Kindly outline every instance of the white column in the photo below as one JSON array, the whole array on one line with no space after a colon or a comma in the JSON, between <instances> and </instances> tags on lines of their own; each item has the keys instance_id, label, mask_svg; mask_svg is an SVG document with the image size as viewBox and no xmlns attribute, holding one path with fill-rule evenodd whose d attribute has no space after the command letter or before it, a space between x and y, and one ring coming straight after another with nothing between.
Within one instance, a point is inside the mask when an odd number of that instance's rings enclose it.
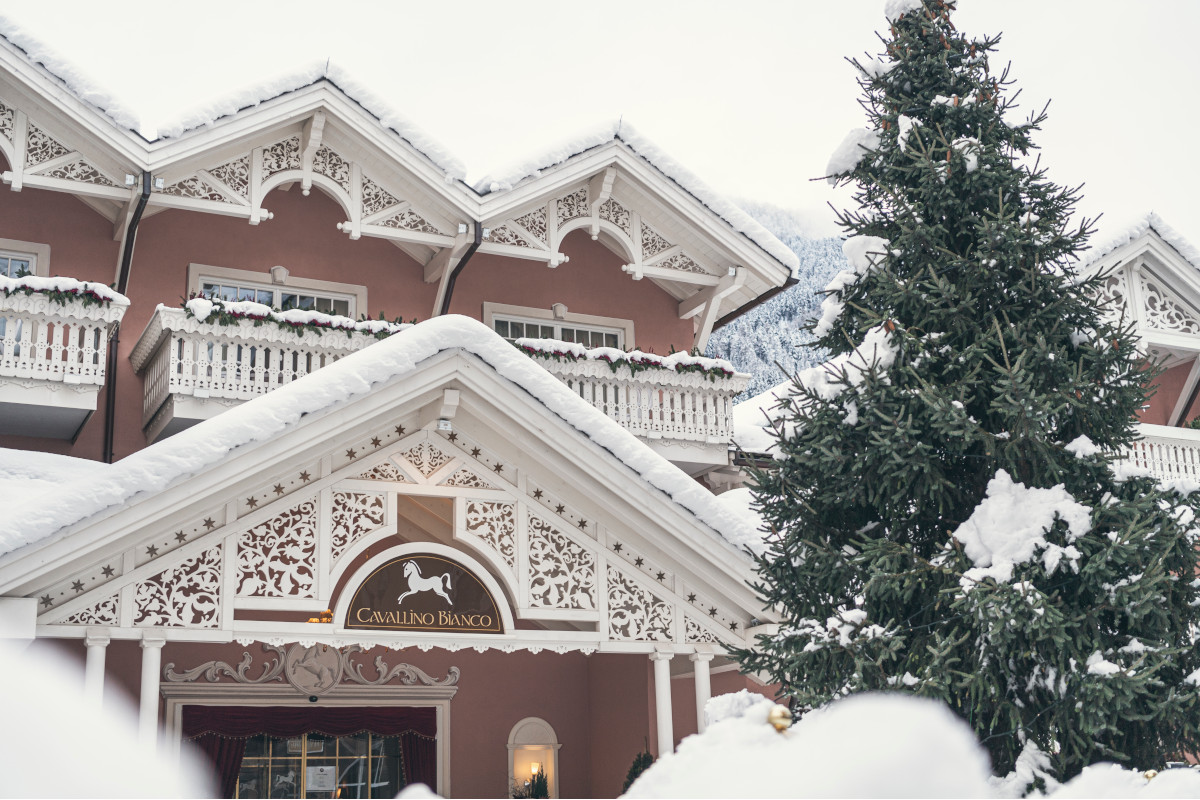
<instances>
[{"instance_id":1,"label":"white column","mask_svg":"<svg viewBox=\"0 0 1200 800\"><path fill-rule=\"evenodd\" d=\"M140 702L139 709L139 740L142 745L151 750L156 749L158 734L160 678L162 648L165 643L165 637L159 632L146 631L141 641L142 653Z\"/></svg>"},{"instance_id":2,"label":"white column","mask_svg":"<svg viewBox=\"0 0 1200 800\"><path fill-rule=\"evenodd\" d=\"M102 705L105 671L106 649L110 641L110 637L107 631L89 631L85 634L86 654L84 689L87 702L93 709L100 709Z\"/></svg>"},{"instance_id":3,"label":"white column","mask_svg":"<svg viewBox=\"0 0 1200 800\"><path fill-rule=\"evenodd\" d=\"M712 652L696 652L689 657L694 664L696 709L697 717L697 731L702 734L706 728L705 707L711 696L710 663L714 656Z\"/></svg>"},{"instance_id":4,"label":"white column","mask_svg":"<svg viewBox=\"0 0 1200 800\"><path fill-rule=\"evenodd\" d=\"M656 652L649 655L654 665L655 702L656 710L658 753L659 758L673 752L674 746L670 668L671 652Z\"/></svg>"}]
</instances>

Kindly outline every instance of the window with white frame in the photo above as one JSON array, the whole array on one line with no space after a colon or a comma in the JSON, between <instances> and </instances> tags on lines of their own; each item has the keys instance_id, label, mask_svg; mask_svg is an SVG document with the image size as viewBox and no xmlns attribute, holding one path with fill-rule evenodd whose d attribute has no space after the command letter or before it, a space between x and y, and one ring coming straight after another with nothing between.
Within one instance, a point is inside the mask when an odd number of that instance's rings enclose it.
<instances>
[{"instance_id":1,"label":"window with white frame","mask_svg":"<svg viewBox=\"0 0 1200 800\"><path fill-rule=\"evenodd\" d=\"M11 278L15 278L20 276L37 274L37 257L36 253L19 252L7 250L0 250L0 275Z\"/></svg>"},{"instance_id":2,"label":"window with white frame","mask_svg":"<svg viewBox=\"0 0 1200 800\"><path fill-rule=\"evenodd\" d=\"M622 329L562 322L555 320L541 320L497 315L492 318L493 329L501 336L511 341L521 338L553 339L567 342L578 343L590 348L599 347L623 348L624 344Z\"/></svg>"},{"instance_id":3,"label":"window with white frame","mask_svg":"<svg viewBox=\"0 0 1200 800\"><path fill-rule=\"evenodd\" d=\"M251 283L201 279L200 294L206 297L230 301L254 301L282 310L296 309L313 310L324 313L353 317L356 311L354 296Z\"/></svg>"}]
</instances>

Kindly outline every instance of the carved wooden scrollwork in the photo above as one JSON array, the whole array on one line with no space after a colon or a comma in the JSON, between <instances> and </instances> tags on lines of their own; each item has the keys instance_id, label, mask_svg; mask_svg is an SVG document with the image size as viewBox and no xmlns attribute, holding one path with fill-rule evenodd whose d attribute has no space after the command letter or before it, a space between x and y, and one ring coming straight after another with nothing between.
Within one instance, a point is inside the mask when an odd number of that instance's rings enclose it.
<instances>
[{"instance_id":1,"label":"carved wooden scrollwork","mask_svg":"<svg viewBox=\"0 0 1200 800\"><path fill-rule=\"evenodd\" d=\"M209 661L190 669L176 672L174 663L165 664L163 675L166 681L174 683L192 682L202 680L216 683L227 677L240 684L288 683L303 695L321 695L344 683L374 686L383 686L395 680L401 685L449 687L457 685L462 673L456 665L450 667L445 678L439 679L411 664L402 663L391 666L379 655L372 661L376 676L369 677L363 673L364 664L353 659L353 655L364 652L362 646L353 644L337 648L322 644L305 645L297 643L286 647L267 644L261 645L267 657L257 675L250 674L255 667L255 658L246 650L236 667L219 660Z\"/></svg>"}]
</instances>

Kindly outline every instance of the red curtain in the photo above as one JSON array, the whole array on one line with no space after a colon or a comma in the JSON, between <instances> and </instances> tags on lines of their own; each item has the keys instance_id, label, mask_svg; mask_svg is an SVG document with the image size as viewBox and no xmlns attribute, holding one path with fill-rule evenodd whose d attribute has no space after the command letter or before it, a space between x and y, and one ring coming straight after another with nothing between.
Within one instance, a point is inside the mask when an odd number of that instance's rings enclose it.
<instances>
[{"instance_id":1,"label":"red curtain","mask_svg":"<svg viewBox=\"0 0 1200 800\"><path fill-rule=\"evenodd\" d=\"M246 746L246 738L228 738L214 734L207 734L193 740L197 747L210 761L219 780L220 798L233 798L236 792L238 777Z\"/></svg>"},{"instance_id":2,"label":"red curtain","mask_svg":"<svg viewBox=\"0 0 1200 800\"><path fill-rule=\"evenodd\" d=\"M381 736L396 736L400 738L400 747L407 783L423 783L432 788L436 786L437 769L436 746L436 712L435 708L376 707L280 707L204 706L184 706L182 725L184 738L193 740L212 762L219 776L223 797L233 797L247 738L263 734L274 737L289 738L315 732L333 736L345 736L366 732Z\"/></svg>"}]
</instances>

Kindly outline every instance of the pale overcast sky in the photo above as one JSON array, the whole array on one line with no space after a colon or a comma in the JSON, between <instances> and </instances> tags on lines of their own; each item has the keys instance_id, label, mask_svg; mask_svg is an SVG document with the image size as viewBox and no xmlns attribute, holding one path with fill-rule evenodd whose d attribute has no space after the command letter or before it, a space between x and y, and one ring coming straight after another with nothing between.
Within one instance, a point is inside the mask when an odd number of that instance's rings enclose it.
<instances>
[{"instance_id":1,"label":"pale overcast sky","mask_svg":"<svg viewBox=\"0 0 1200 800\"><path fill-rule=\"evenodd\" d=\"M817 178L847 129L865 124L853 71L843 58L881 49L873 31L884 27L883 0L763 0L658 2L652 0L455 2L173 2L130 0L40 3L0 0L0 10L73 61L151 124L168 122L199 103L319 59L330 58L448 147L476 178L612 118L622 117L720 192L807 211L814 232L835 232L826 202L846 203ZM1151 209L1200 247L1200 161L1195 152L1200 63L1192 40L1200 26L1200 1L1146 0L1136 3L1083 0L962 0L954 21L969 34L1004 33L999 58L1010 60L1027 111L1052 99L1049 122L1039 139L1052 179L1064 184L1085 184L1084 214L1106 213L1096 244Z\"/></svg>"}]
</instances>

